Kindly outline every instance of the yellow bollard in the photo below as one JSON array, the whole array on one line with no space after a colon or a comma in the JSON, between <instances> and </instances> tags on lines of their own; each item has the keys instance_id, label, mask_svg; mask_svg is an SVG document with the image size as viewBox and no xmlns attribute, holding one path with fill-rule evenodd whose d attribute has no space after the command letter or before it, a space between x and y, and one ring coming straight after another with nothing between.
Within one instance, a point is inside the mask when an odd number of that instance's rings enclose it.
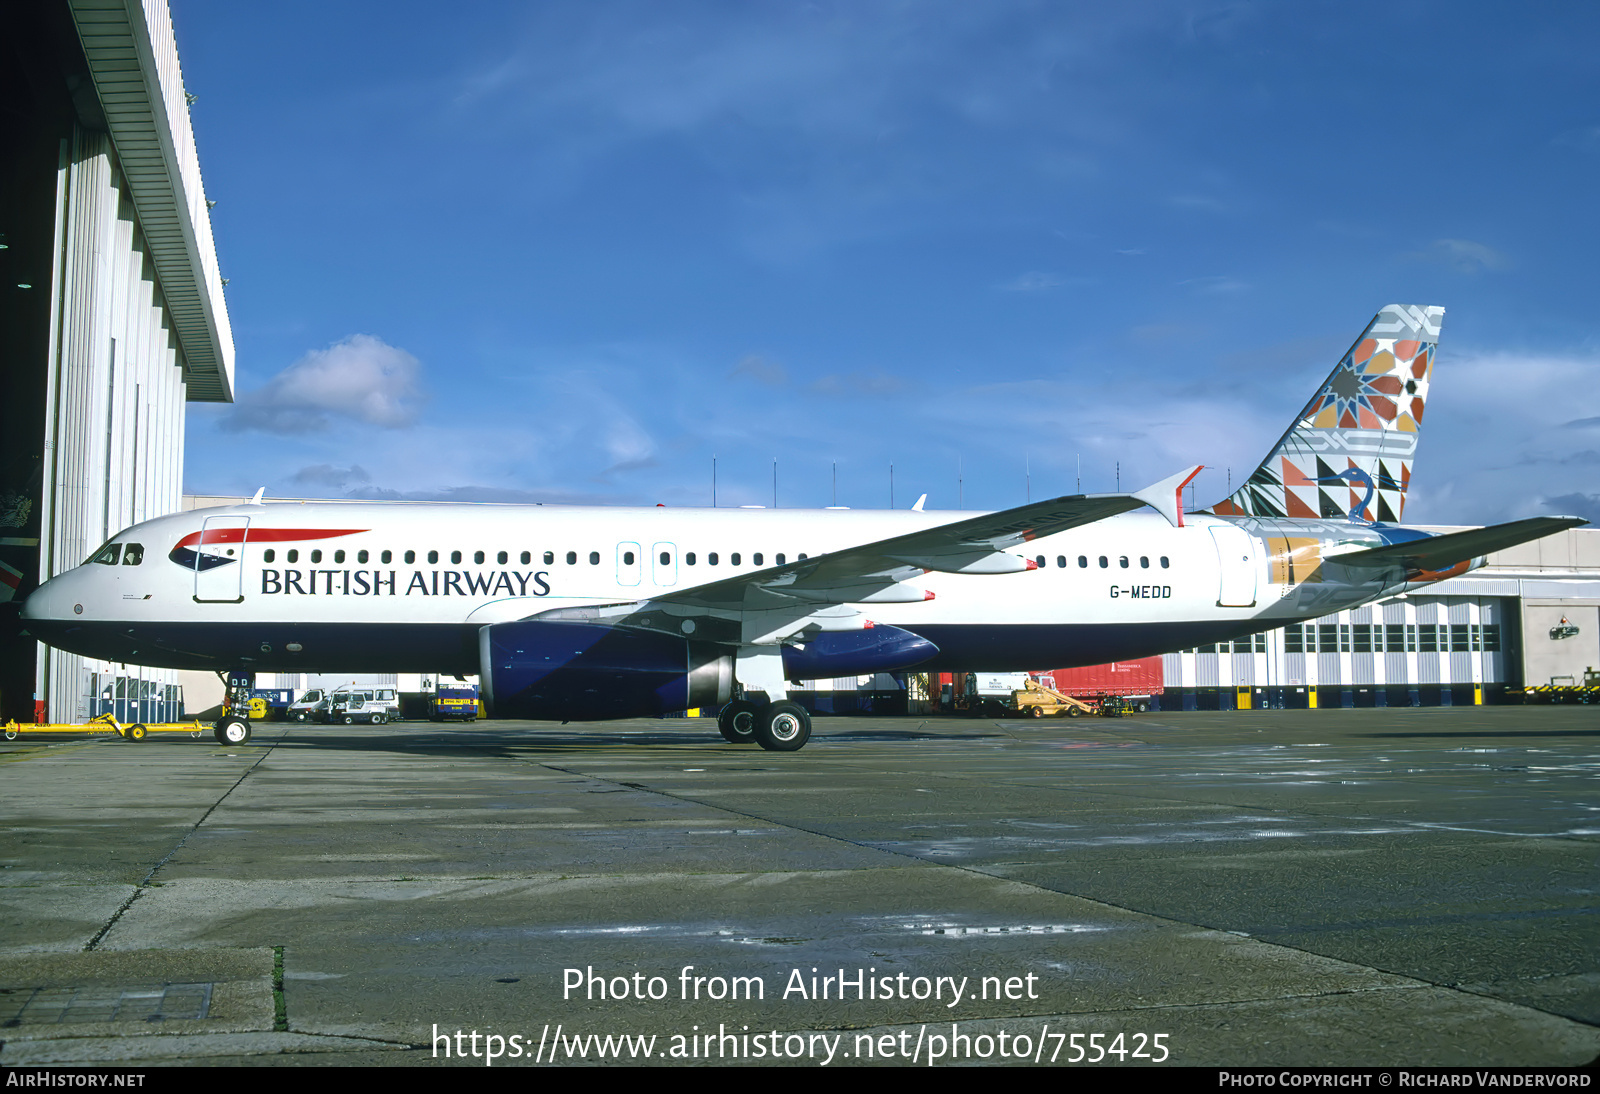
<instances>
[{"instance_id":1,"label":"yellow bollard","mask_svg":"<svg viewBox=\"0 0 1600 1094\"><path fill-rule=\"evenodd\" d=\"M1316 687L1310 687L1308 690L1308 709L1318 709L1318 696Z\"/></svg>"}]
</instances>

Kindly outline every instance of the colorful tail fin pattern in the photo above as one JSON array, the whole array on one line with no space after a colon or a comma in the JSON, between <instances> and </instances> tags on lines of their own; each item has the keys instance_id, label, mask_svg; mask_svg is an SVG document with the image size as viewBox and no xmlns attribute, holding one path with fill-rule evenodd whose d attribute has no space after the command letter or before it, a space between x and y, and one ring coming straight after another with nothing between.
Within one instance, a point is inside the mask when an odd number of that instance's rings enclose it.
<instances>
[{"instance_id":1,"label":"colorful tail fin pattern","mask_svg":"<svg viewBox=\"0 0 1600 1094\"><path fill-rule=\"evenodd\" d=\"M1390 305L1379 312L1265 460L1238 491L1212 507L1214 514L1301 518L1345 518L1360 523L1397 523L1402 519L1444 308Z\"/></svg>"}]
</instances>

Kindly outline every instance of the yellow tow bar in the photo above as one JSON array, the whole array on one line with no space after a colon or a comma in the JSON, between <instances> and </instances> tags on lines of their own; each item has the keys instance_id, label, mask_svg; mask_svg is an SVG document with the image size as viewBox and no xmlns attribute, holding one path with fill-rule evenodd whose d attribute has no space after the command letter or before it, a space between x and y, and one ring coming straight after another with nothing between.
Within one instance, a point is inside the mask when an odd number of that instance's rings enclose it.
<instances>
[{"instance_id":1,"label":"yellow tow bar","mask_svg":"<svg viewBox=\"0 0 1600 1094\"><path fill-rule=\"evenodd\" d=\"M164 732L185 732L198 739L206 729L198 721L185 723L135 723L124 725L109 713L92 719L86 724L64 723L19 723L13 720L3 725L6 740L15 740L19 735L40 733L115 734L129 741L143 741L149 733Z\"/></svg>"}]
</instances>

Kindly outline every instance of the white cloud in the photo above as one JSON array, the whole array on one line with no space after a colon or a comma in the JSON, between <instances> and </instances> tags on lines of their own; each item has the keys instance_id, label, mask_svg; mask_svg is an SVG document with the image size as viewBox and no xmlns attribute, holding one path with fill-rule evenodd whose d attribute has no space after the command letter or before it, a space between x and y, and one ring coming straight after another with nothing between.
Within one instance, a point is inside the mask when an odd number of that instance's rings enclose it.
<instances>
[{"instance_id":1,"label":"white cloud","mask_svg":"<svg viewBox=\"0 0 1600 1094\"><path fill-rule=\"evenodd\" d=\"M414 424L424 398L420 383L421 364L415 357L370 335L355 334L321 350L311 351L259 388L241 396L229 423L234 427L283 434L303 434L323 431L338 417L393 430Z\"/></svg>"}]
</instances>

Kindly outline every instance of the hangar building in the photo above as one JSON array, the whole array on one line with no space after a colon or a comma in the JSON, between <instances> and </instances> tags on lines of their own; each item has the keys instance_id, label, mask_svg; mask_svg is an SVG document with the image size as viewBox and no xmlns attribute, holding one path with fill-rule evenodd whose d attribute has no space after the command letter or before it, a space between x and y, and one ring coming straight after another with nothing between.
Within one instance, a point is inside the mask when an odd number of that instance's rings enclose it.
<instances>
[{"instance_id":1,"label":"hangar building","mask_svg":"<svg viewBox=\"0 0 1600 1094\"><path fill-rule=\"evenodd\" d=\"M127 525L180 508L186 402L233 400L234 349L182 73L166 0L34 0L0 7L0 290L0 619L0 719L78 719L91 713L90 703L114 679L156 701L176 697L176 677L166 672L98 664L39 645L21 630L17 603L43 580L83 562L98 545Z\"/></svg>"}]
</instances>

